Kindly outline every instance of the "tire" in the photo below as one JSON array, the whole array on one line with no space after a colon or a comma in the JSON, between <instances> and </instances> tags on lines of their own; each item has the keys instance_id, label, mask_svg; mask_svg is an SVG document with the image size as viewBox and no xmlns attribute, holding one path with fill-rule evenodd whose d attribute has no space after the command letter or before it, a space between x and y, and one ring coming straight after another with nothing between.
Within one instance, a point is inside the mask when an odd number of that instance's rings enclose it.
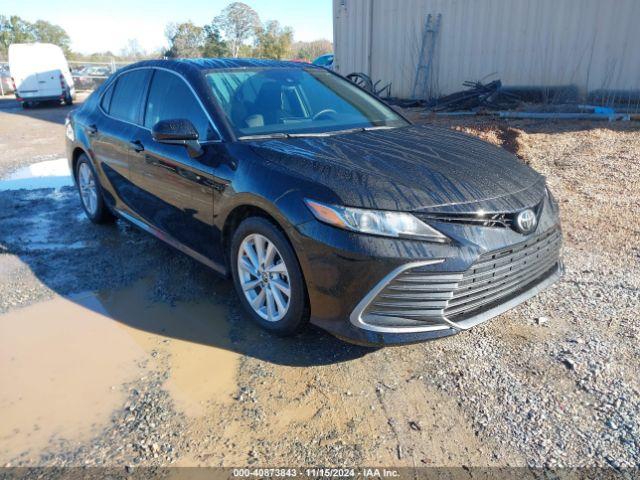
<instances>
[{"instance_id":1,"label":"tire","mask_svg":"<svg viewBox=\"0 0 640 480\"><path fill-rule=\"evenodd\" d=\"M32 105L31 102L27 101L23 101L22 103L21 101L21 105L23 109L27 109L31 108Z\"/></svg>"},{"instance_id":2,"label":"tire","mask_svg":"<svg viewBox=\"0 0 640 480\"><path fill-rule=\"evenodd\" d=\"M103 191L93 166L85 154L81 154L76 164L74 173L82 207L86 215L93 223L98 224L112 223L115 219L115 217L104 202ZM89 173L92 177L96 195L90 202L83 194L81 175L85 175Z\"/></svg>"},{"instance_id":3,"label":"tire","mask_svg":"<svg viewBox=\"0 0 640 480\"><path fill-rule=\"evenodd\" d=\"M73 99L70 92L67 92L67 93L64 100L64 104L68 106L71 106L73 103Z\"/></svg>"},{"instance_id":4,"label":"tire","mask_svg":"<svg viewBox=\"0 0 640 480\"><path fill-rule=\"evenodd\" d=\"M233 282L243 307L255 322L265 329L282 336L291 335L299 331L309 322L309 311L307 290L300 266L294 251L286 237L272 222L260 217L251 217L244 220L233 233L230 249L230 259ZM264 273L250 274L247 268L239 265L243 260L248 260L245 247L252 246L251 242L257 242L262 237L276 248L271 270L281 273L268 273L268 264L262 265ZM255 309L251 304L248 296L255 296L254 301L260 302L260 291L265 291L264 300L264 309ZM262 281L257 287L246 292L242 285L262 276ZM271 304L281 318L269 313L268 297L271 297ZM279 308L288 297L287 310ZM287 282L289 287L289 297L284 293ZM280 262L284 264L286 275L281 272L282 266ZM264 280L265 273L272 278ZM265 318L265 314L272 319ZM269 250L267 246L263 251ZM248 264L249 268L254 264ZM254 252L259 250L255 247Z\"/></svg>"}]
</instances>

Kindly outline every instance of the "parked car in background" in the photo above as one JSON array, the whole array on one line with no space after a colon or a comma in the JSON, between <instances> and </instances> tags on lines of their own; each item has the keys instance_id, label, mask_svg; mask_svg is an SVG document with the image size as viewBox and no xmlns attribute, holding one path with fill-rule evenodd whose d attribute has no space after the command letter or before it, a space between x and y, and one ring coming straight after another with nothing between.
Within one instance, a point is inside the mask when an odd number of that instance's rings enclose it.
<instances>
[{"instance_id":1,"label":"parked car in background","mask_svg":"<svg viewBox=\"0 0 640 480\"><path fill-rule=\"evenodd\" d=\"M333 67L334 55L334 54L330 53L332 54L326 54L318 57L312 62L314 65L332 69L331 68Z\"/></svg>"},{"instance_id":2,"label":"parked car in background","mask_svg":"<svg viewBox=\"0 0 640 480\"><path fill-rule=\"evenodd\" d=\"M0 94L3 95L13 93L14 89L13 85L13 81L11 80L11 76L7 65L0 65Z\"/></svg>"},{"instance_id":3,"label":"parked car in background","mask_svg":"<svg viewBox=\"0 0 640 480\"><path fill-rule=\"evenodd\" d=\"M416 126L369 93L331 71L310 64L240 59L192 59L140 62L121 69L67 117L67 153L84 209L90 220L99 224L120 216L221 273L232 277L241 303L260 326L282 335L296 332L310 321L342 338L365 344L403 343L438 338L469 329L517 305L556 281L563 271L560 255L561 235L557 205L541 175L504 150L465 134L432 126Z\"/></svg>"},{"instance_id":4,"label":"parked car in background","mask_svg":"<svg viewBox=\"0 0 640 480\"><path fill-rule=\"evenodd\" d=\"M73 74L75 80L76 88L84 90L91 90L96 88L103 83L112 73L111 68L107 66L89 66L81 69Z\"/></svg>"},{"instance_id":5,"label":"parked car in background","mask_svg":"<svg viewBox=\"0 0 640 480\"><path fill-rule=\"evenodd\" d=\"M8 51L10 73L14 83L16 99L26 108L34 103L44 101L63 101L68 105L72 104L75 94L74 82L65 57L60 47L52 44L42 43L35 43L31 44L11 44Z\"/></svg>"}]
</instances>

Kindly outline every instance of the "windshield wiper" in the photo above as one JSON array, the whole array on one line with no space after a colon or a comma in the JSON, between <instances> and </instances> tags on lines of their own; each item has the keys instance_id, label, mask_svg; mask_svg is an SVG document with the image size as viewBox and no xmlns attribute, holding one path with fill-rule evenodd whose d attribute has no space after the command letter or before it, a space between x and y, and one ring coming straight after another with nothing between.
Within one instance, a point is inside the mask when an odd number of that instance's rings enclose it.
<instances>
[{"instance_id":1,"label":"windshield wiper","mask_svg":"<svg viewBox=\"0 0 640 480\"><path fill-rule=\"evenodd\" d=\"M394 129L399 127L387 126L373 126L371 127L365 127L364 130L366 131L385 130Z\"/></svg>"},{"instance_id":2,"label":"windshield wiper","mask_svg":"<svg viewBox=\"0 0 640 480\"><path fill-rule=\"evenodd\" d=\"M336 135L340 135L359 132L363 132L381 130L385 130L397 128L398 127L386 126L374 126L370 127L360 127L348 129L332 131L325 132L307 133L293 133L289 134L289 138L314 137L328 137Z\"/></svg>"},{"instance_id":3,"label":"windshield wiper","mask_svg":"<svg viewBox=\"0 0 640 480\"><path fill-rule=\"evenodd\" d=\"M250 140L273 139L277 139L290 138L291 135L286 133L274 133L270 134L264 134L250 135L242 136L238 137L238 140Z\"/></svg>"},{"instance_id":4,"label":"windshield wiper","mask_svg":"<svg viewBox=\"0 0 640 480\"><path fill-rule=\"evenodd\" d=\"M361 127L349 129L342 130L330 131L326 132L306 133L294 133L288 135L292 138L313 137L330 137L330 136L346 134L365 131L365 129Z\"/></svg>"},{"instance_id":5,"label":"windshield wiper","mask_svg":"<svg viewBox=\"0 0 640 480\"><path fill-rule=\"evenodd\" d=\"M261 134L242 136L238 137L238 140L250 140L273 139L295 138L316 137L329 137L337 135L342 135L351 133L371 131L392 129L397 127L383 126L374 126L370 127L361 127L339 130L323 132L295 133L286 133L280 132L268 134Z\"/></svg>"}]
</instances>

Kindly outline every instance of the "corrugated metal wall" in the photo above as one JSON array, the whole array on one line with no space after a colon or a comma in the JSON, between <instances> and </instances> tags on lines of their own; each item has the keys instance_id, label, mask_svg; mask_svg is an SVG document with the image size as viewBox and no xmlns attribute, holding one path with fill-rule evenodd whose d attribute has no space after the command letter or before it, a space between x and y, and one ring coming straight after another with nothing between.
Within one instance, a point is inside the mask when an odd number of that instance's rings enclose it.
<instances>
[{"instance_id":1,"label":"corrugated metal wall","mask_svg":"<svg viewBox=\"0 0 640 480\"><path fill-rule=\"evenodd\" d=\"M640 89L640 0L334 0L334 40L337 71L345 75L352 72L364 72L382 83L392 82L392 95L410 98L427 14L443 14L432 73L438 94L445 94L462 89L462 81L500 78L504 85L538 85L549 86L574 84L584 91L602 88L613 89Z\"/></svg>"}]
</instances>

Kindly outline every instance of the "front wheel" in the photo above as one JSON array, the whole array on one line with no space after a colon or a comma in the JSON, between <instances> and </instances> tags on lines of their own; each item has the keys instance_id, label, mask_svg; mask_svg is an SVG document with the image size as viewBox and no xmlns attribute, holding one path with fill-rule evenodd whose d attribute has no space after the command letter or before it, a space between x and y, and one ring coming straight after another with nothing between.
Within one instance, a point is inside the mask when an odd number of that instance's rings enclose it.
<instances>
[{"instance_id":1,"label":"front wheel","mask_svg":"<svg viewBox=\"0 0 640 480\"><path fill-rule=\"evenodd\" d=\"M254 321L267 330L283 335L289 335L298 331L308 322L309 312L306 287L297 257L287 239L275 225L266 219L258 217L250 217L242 222L234 233L231 244L231 267L235 287L242 304Z\"/></svg>"}]
</instances>

